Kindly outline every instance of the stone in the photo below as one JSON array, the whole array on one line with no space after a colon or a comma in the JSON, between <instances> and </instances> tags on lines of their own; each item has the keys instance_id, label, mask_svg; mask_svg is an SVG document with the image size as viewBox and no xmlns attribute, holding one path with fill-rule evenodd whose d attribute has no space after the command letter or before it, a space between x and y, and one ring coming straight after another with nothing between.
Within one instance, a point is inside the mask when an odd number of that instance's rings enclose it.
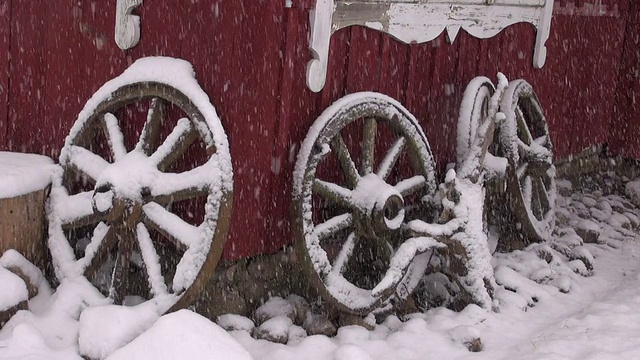
<instances>
[{"instance_id":1,"label":"stone","mask_svg":"<svg viewBox=\"0 0 640 360\"><path fill-rule=\"evenodd\" d=\"M597 243L598 238L600 235L600 226L594 222L586 219L581 221L576 225L575 230L578 236L582 238L585 243Z\"/></svg>"},{"instance_id":2,"label":"stone","mask_svg":"<svg viewBox=\"0 0 640 360\"><path fill-rule=\"evenodd\" d=\"M257 324L261 324L267 321L272 318L280 316L285 316L291 319L292 323L296 318L295 307L288 301L280 297L275 296L271 298L264 304L259 307L256 310L254 314L254 318Z\"/></svg>"},{"instance_id":3,"label":"stone","mask_svg":"<svg viewBox=\"0 0 640 360\"><path fill-rule=\"evenodd\" d=\"M301 326L306 318L307 314L310 310L310 306L308 302L302 297L294 294L290 294L286 299L293 307L294 311L294 315L293 320L294 324Z\"/></svg>"},{"instance_id":4,"label":"stone","mask_svg":"<svg viewBox=\"0 0 640 360\"><path fill-rule=\"evenodd\" d=\"M216 323L221 327L227 331L245 331L251 333L254 331L255 325L252 320L244 316L239 315L235 314L225 314L217 317Z\"/></svg>"},{"instance_id":5,"label":"stone","mask_svg":"<svg viewBox=\"0 0 640 360\"><path fill-rule=\"evenodd\" d=\"M334 336L337 332L337 328L325 315L315 314L308 312L304 322L302 326L309 336L316 335Z\"/></svg>"},{"instance_id":6,"label":"stone","mask_svg":"<svg viewBox=\"0 0 640 360\"><path fill-rule=\"evenodd\" d=\"M282 344L286 344L289 339L289 329L293 324L292 319L285 315L279 315L267 320L261 325L258 327L256 337L260 339Z\"/></svg>"},{"instance_id":7,"label":"stone","mask_svg":"<svg viewBox=\"0 0 640 360\"><path fill-rule=\"evenodd\" d=\"M592 254L584 247L580 246L573 249L571 255L569 259L572 260L579 260L583 262L587 270L590 272L593 270L594 258Z\"/></svg>"}]
</instances>

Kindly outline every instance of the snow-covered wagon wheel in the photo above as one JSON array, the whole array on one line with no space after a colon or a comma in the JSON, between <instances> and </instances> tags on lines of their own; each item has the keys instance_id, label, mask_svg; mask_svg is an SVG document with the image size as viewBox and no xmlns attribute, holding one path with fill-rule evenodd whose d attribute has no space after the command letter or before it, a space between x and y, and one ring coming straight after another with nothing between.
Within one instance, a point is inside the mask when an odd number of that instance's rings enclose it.
<instances>
[{"instance_id":1,"label":"snow-covered wagon wheel","mask_svg":"<svg viewBox=\"0 0 640 360\"><path fill-rule=\"evenodd\" d=\"M509 210L504 201L506 188L505 176L507 161L504 157L505 152L501 145L498 124L492 121L491 117L495 115L498 110L500 94L496 94L496 89L491 80L483 76L479 76L470 81L465 90L460 108L457 133L457 159L458 173L473 177L472 181L476 182L482 172L482 185L485 190L485 198L483 210L484 231L488 234L489 246L491 252L495 251L498 238L504 233L511 231ZM506 86L506 79L499 74L499 79L504 79L504 86Z\"/></svg>"},{"instance_id":2,"label":"snow-covered wagon wheel","mask_svg":"<svg viewBox=\"0 0 640 360\"><path fill-rule=\"evenodd\" d=\"M407 297L423 275L433 248L442 245L431 239L407 239L406 222L423 216L425 195L433 195L436 189L433 158L425 136L415 118L398 102L384 95L375 93L356 93L341 98L324 111L310 129L301 147L294 172L293 221L297 237L296 250L316 291L337 310L362 316L385 304L385 300ZM327 165L329 171L319 171Z\"/></svg>"},{"instance_id":3,"label":"snow-covered wagon wheel","mask_svg":"<svg viewBox=\"0 0 640 360\"><path fill-rule=\"evenodd\" d=\"M117 304L138 303L142 298L156 301L159 313L185 307L200 293L215 268L223 249L229 224L232 199L232 168L226 135L213 107L193 76L191 65L183 60L165 58L145 58L137 61L121 75L103 85L85 105L65 142L60 158L62 173L54 182L48 207L49 229L49 245L57 276L61 281L85 278ZM142 111L146 120L136 143L127 150L125 137L130 111L124 111L128 107ZM199 204L201 215L188 217L179 204ZM194 145L201 150L203 159L196 165L184 154L192 151ZM107 139L104 150L96 146L99 135ZM180 113L179 120L173 118L174 113Z\"/></svg>"},{"instance_id":4,"label":"snow-covered wagon wheel","mask_svg":"<svg viewBox=\"0 0 640 360\"><path fill-rule=\"evenodd\" d=\"M507 172L507 191L508 203L516 220L516 228L514 234L519 234L519 237L503 237L498 245L500 251L513 251L534 242L541 242L549 239L555 222L555 201L556 197L555 168L553 164L553 148L545 117L538 99L530 84L523 80L511 81L502 98L500 109L506 116L504 132L501 138L509 164Z\"/></svg>"}]
</instances>

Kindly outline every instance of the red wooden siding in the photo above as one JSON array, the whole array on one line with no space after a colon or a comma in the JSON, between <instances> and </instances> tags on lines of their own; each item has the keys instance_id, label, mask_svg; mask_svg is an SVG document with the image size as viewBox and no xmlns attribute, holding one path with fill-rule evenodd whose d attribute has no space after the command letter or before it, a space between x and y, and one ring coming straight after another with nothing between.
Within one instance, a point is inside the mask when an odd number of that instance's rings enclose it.
<instances>
[{"instance_id":1,"label":"red wooden siding","mask_svg":"<svg viewBox=\"0 0 640 360\"><path fill-rule=\"evenodd\" d=\"M610 134L610 151L629 158L640 159L640 34L640 2L635 1L631 6L629 19L624 41L622 58L617 86L615 108Z\"/></svg>"},{"instance_id":2,"label":"red wooden siding","mask_svg":"<svg viewBox=\"0 0 640 360\"><path fill-rule=\"evenodd\" d=\"M300 142L317 116L337 98L356 91L379 91L400 100L419 120L425 130L440 171L454 159L456 123L461 96L468 81L480 74L494 79L498 70L511 79L524 78L533 84L546 111L557 157L562 158L593 145L610 142L612 151L640 159L640 113L634 99L639 95L640 4L626 0L557 0L548 47L547 65L539 70L531 68L535 29L527 24L516 24L492 39L478 40L461 31L454 44L446 43L444 34L427 44L404 45L377 31L355 27L343 29L332 36L327 82L323 91L315 95L305 87L305 69L310 56L308 49L308 11L314 0L293 0L293 8L284 8L285 0L190 1L176 0L148 0L136 11L142 18L142 41L131 50L121 51L114 43L115 1L79 0L51 0L47 2L0 0L0 150L40 153L56 157L79 110L98 87L121 72L137 58L154 55L181 57L193 63L200 84L210 97L229 136L234 168L234 210L225 259L232 259L275 251L292 241L289 230L292 172Z\"/></svg>"}]
</instances>

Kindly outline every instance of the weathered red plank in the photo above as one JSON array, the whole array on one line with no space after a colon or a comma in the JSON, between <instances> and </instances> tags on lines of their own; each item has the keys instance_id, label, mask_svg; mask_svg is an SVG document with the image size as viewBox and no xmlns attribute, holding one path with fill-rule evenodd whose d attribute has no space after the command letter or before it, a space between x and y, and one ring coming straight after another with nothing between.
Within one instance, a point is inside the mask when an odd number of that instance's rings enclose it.
<instances>
[{"instance_id":1,"label":"weathered red plank","mask_svg":"<svg viewBox=\"0 0 640 360\"><path fill-rule=\"evenodd\" d=\"M7 135L8 119L7 115L8 105L9 81L10 28L11 26L10 16L11 0L0 0L0 150L4 150L7 149Z\"/></svg>"},{"instance_id":2,"label":"weathered red plank","mask_svg":"<svg viewBox=\"0 0 640 360\"><path fill-rule=\"evenodd\" d=\"M632 2L629 11L629 17L627 21L618 81L616 93L613 120L609 134L609 149L612 154L629 158L640 159L640 112L638 102L640 98L640 53L638 49L640 45L640 3Z\"/></svg>"},{"instance_id":3,"label":"weathered red plank","mask_svg":"<svg viewBox=\"0 0 640 360\"><path fill-rule=\"evenodd\" d=\"M10 68L11 84L9 91L8 127L7 132L7 148L13 151L43 153L49 146L49 135L41 131L33 131L35 125L39 129L44 110L41 105L43 101L44 81L43 71L45 67L44 44L44 25L47 13L40 3L28 1L13 1L11 5L11 15Z\"/></svg>"},{"instance_id":4,"label":"weathered red plank","mask_svg":"<svg viewBox=\"0 0 640 360\"><path fill-rule=\"evenodd\" d=\"M459 102L456 102L456 66L458 59L459 43L449 44L445 41L445 35L441 34L435 41L433 73L431 79L431 85L427 97L429 104L428 120L426 124L428 128L427 135L437 166L440 171L444 170L448 162L453 160L455 152L457 121Z\"/></svg>"}]
</instances>

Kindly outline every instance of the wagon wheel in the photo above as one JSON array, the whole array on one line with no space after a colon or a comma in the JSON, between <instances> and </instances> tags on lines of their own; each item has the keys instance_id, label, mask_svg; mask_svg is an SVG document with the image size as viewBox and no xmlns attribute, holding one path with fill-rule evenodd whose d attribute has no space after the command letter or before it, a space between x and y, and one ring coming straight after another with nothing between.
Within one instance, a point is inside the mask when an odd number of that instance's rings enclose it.
<instances>
[{"instance_id":1,"label":"wagon wheel","mask_svg":"<svg viewBox=\"0 0 640 360\"><path fill-rule=\"evenodd\" d=\"M477 129L486 121L488 116L491 96L495 93L495 88L491 80L486 77L482 76L473 79L466 87L460 109L457 127L457 164L463 164L467 158L472 144L476 136Z\"/></svg>"},{"instance_id":2,"label":"wagon wheel","mask_svg":"<svg viewBox=\"0 0 640 360\"><path fill-rule=\"evenodd\" d=\"M55 181L50 198L49 211L50 234L49 245L58 278L62 280L85 277L117 304L123 304L126 296L142 287L142 296L156 302L160 312L171 311L187 306L200 292L213 272L222 252L229 224L232 199L232 169L226 136L213 107L193 78L193 86L179 88L155 81L142 81L113 87L113 80L96 93L80 114L61 152L60 161L64 175ZM130 103L138 107L148 103L146 121L136 145L130 152L126 149L121 125L115 115ZM199 141L207 154L205 162L177 174L170 169L184 169L182 156L191 144ZM182 201L201 202L204 214L201 220L183 220L175 207ZM162 142L161 130L168 120L169 108L186 114ZM99 155L100 151L93 151L92 144L101 131L108 141L108 154ZM165 252L174 262L166 262L160 249L169 249ZM94 189L74 193L88 183ZM147 274L141 285L135 272Z\"/></svg>"},{"instance_id":3,"label":"wagon wheel","mask_svg":"<svg viewBox=\"0 0 640 360\"><path fill-rule=\"evenodd\" d=\"M379 306L393 295L406 298L417 285L425 270L433 247L440 246L434 240L424 238L406 240L405 224L415 216L414 211L422 207L423 196L435 193L434 163L426 138L414 117L396 101L383 95L374 93L360 93L346 96L327 108L310 129L298 155L294 176L293 219L297 237L296 250L314 287L320 295L338 310L360 315L366 314ZM340 178L332 180L322 177L317 170L332 161L340 166ZM362 134L362 139L356 149L348 149L349 138L357 133ZM398 170L404 166L410 169L411 175L402 176ZM389 141L386 145L379 141L384 131Z\"/></svg>"},{"instance_id":4,"label":"wagon wheel","mask_svg":"<svg viewBox=\"0 0 640 360\"><path fill-rule=\"evenodd\" d=\"M497 246L497 242L501 235L511 231L509 211L504 201L506 186L504 179L504 174L507 162L499 140L500 135L499 130L491 126L481 127L489 120L492 96L496 93L496 89L491 80L484 76L480 76L473 79L466 87L461 104L458 121L457 138L457 164L459 169L468 164L475 167L473 175L478 176L480 171L484 171L483 184L485 191L485 199L483 209L483 216L484 230L488 237L490 251L494 252ZM477 133L481 128L487 132L483 142L478 143L472 148L473 143L476 139Z\"/></svg>"},{"instance_id":5,"label":"wagon wheel","mask_svg":"<svg viewBox=\"0 0 640 360\"><path fill-rule=\"evenodd\" d=\"M521 248L533 242L541 242L549 239L555 222L555 201L556 197L555 168L553 164L553 149L545 117L539 102L531 86L524 80L511 81L503 96L500 109L507 117L504 129L508 136L501 136L509 165L507 172L507 196L520 238L502 239L498 246L501 251L510 251Z\"/></svg>"}]
</instances>

